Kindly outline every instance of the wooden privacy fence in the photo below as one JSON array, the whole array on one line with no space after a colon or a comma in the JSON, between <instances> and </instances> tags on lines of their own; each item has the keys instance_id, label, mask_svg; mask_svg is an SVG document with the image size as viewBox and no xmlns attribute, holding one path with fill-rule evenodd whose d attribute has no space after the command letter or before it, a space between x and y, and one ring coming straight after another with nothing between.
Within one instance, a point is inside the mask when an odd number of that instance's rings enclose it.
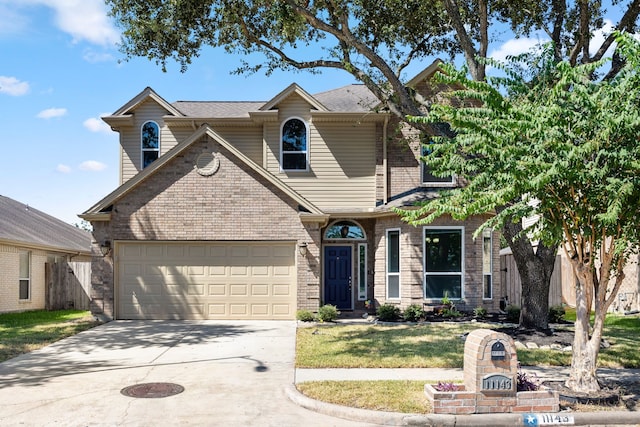
<instances>
[{"instance_id":1,"label":"wooden privacy fence","mask_svg":"<svg viewBox=\"0 0 640 427\"><path fill-rule=\"evenodd\" d=\"M571 270L563 269L561 256L557 255L554 268L550 283L549 300L549 306L554 306L561 305L563 302L570 305L575 305L575 295L572 300L570 297L571 293L572 277ZM500 257L500 270L504 287L504 294L499 296L502 297L506 296L508 299L508 304L522 306L521 299L521 279L514 259L512 253L501 252ZM566 288L563 296L563 282Z\"/></svg>"},{"instance_id":2,"label":"wooden privacy fence","mask_svg":"<svg viewBox=\"0 0 640 427\"><path fill-rule=\"evenodd\" d=\"M54 310L75 308L81 310L89 310L89 292L91 284L91 262L73 262L60 261L62 262L48 263L45 264L45 281L46 285L45 298L45 308L48 310Z\"/></svg>"}]
</instances>

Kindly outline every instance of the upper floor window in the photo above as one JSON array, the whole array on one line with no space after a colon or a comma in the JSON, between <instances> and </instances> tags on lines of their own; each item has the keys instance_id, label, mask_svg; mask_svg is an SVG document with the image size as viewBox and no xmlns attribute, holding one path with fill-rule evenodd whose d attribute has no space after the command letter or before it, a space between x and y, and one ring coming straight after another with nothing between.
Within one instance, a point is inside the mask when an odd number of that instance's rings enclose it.
<instances>
[{"instance_id":1,"label":"upper floor window","mask_svg":"<svg viewBox=\"0 0 640 427\"><path fill-rule=\"evenodd\" d=\"M142 125L141 134L142 165L143 169L159 158L160 144L160 136L158 124L152 121L148 121Z\"/></svg>"},{"instance_id":2,"label":"upper floor window","mask_svg":"<svg viewBox=\"0 0 640 427\"><path fill-rule=\"evenodd\" d=\"M295 171L297 170L304 171L308 170L308 130L304 121L297 118L288 119L282 126L281 135L281 164L282 170L289 171Z\"/></svg>"},{"instance_id":3,"label":"upper floor window","mask_svg":"<svg viewBox=\"0 0 640 427\"><path fill-rule=\"evenodd\" d=\"M429 186L449 186L454 185L455 181L453 176L440 177L433 175L430 168L425 163L421 158L421 181L422 185ZM429 155L431 151L427 145L431 142L426 142L428 143L422 145L421 156L425 157Z\"/></svg>"}]
</instances>

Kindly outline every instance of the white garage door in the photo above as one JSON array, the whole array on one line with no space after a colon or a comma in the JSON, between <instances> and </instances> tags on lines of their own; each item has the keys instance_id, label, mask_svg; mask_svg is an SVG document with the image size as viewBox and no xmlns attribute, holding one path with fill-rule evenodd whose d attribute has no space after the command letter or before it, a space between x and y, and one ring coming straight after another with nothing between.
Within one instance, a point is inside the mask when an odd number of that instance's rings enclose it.
<instances>
[{"instance_id":1,"label":"white garage door","mask_svg":"<svg viewBox=\"0 0 640 427\"><path fill-rule=\"evenodd\" d=\"M116 284L117 306L116 317L120 319L294 319L296 308L296 286L295 247L294 243L264 242L218 242L196 243L139 242L135 243L118 243L116 260L118 280Z\"/></svg>"}]
</instances>

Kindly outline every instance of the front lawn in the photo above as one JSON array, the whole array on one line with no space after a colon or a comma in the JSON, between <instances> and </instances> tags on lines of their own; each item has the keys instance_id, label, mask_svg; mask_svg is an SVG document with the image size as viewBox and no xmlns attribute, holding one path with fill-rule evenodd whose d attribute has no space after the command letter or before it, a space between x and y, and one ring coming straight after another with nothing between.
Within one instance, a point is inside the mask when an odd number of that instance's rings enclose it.
<instances>
[{"instance_id":1,"label":"front lawn","mask_svg":"<svg viewBox=\"0 0 640 427\"><path fill-rule=\"evenodd\" d=\"M490 328L495 325L476 323L454 323L399 324L391 326L365 324L357 325L319 325L297 328L296 366L300 368L425 368L429 367L462 368L464 347L463 334L477 328ZM431 413L431 408L423 390L425 381L315 381L297 384L298 389L304 394L315 399L340 405L375 410L408 413ZM611 346L601 350L597 366L616 368L640 368L640 354L637 350L640 333L640 317L608 315L603 336ZM570 366L572 353L555 350L533 349L517 349L518 359L522 365L539 366ZM578 405L573 409L577 411L610 410L626 410L620 405L608 407ZM567 318L573 321L575 317L572 312L568 312Z\"/></svg>"},{"instance_id":2,"label":"front lawn","mask_svg":"<svg viewBox=\"0 0 640 427\"><path fill-rule=\"evenodd\" d=\"M491 328L492 325L466 322L453 323L400 324L392 326L384 326L367 324L357 325L322 325L298 328L297 334L296 365L300 368L424 368L429 367L462 368L464 341L460 338L463 334L477 328ZM604 331L604 337L612 346L601 350L597 366L616 368L640 368L640 354L637 350L640 331L640 317L608 315ZM532 349L517 349L518 359L522 365L539 366L569 366L571 361L571 353L554 350Z\"/></svg>"},{"instance_id":3,"label":"front lawn","mask_svg":"<svg viewBox=\"0 0 640 427\"><path fill-rule=\"evenodd\" d=\"M61 339L91 328L99 324L88 311L72 310L49 311L39 310L17 313L8 313L0 314L0 362L43 347Z\"/></svg>"}]
</instances>

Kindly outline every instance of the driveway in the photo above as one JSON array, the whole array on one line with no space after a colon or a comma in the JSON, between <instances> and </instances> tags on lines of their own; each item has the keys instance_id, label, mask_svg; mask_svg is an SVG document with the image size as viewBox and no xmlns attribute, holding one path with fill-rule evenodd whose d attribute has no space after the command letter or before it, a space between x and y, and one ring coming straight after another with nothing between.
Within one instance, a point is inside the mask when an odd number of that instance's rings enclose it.
<instances>
[{"instance_id":1,"label":"driveway","mask_svg":"<svg viewBox=\"0 0 640 427\"><path fill-rule=\"evenodd\" d=\"M58 342L40 350L0 363L0 425L125 426L191 425L196 426L362 426L366 425L314 413L294 404L286 397L285 388L294 381L295 321L114 321ZM127 397L120 392L126 387L146 383L174 383L185 388L181 393L161 398Z\"/></svg>"}]
</instances>

